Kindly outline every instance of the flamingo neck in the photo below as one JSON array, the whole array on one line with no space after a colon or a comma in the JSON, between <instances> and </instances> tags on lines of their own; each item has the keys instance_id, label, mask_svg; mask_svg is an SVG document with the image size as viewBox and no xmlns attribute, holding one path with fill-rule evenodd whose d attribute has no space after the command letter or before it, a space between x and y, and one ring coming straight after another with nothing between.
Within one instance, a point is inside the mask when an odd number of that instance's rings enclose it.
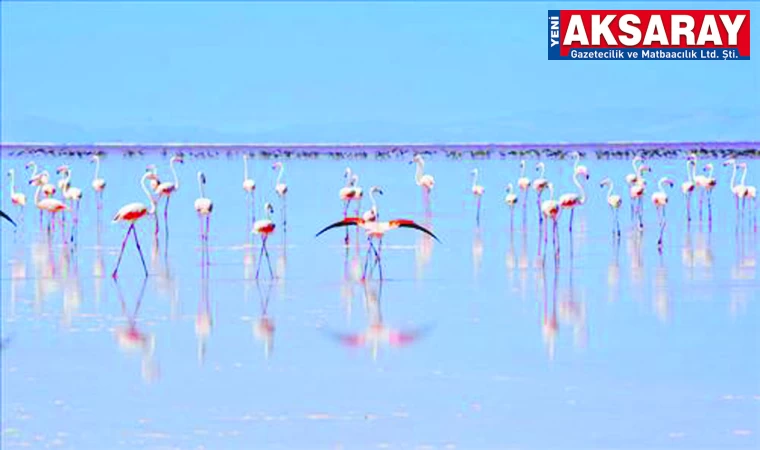
<instances>
[{"instance_id":1,"label":"flamingo neck","mask_svg":"<svg viewBox=\"0 0 760 450\"><path fill-rule=\"evenodd\" d=\"M174 180L175 189L179 190L179 182L177 174L174 167L175 158L170 159L170 168L173 174Z\"/></svg>"},{"instance_id":2,"label":"flamingo neck","mask_svg":"<svg viewBox=\"0 0 760 450\"><path fill-rule=\"evenodd\" d=\"M632 165L634 172L634 173L639 174L638 168L636 164L637 162L641 162L640 161L637 157L634 157L632 161Z\"/></svg>"},{"instance_id":3,"label":"flamingo neck","mask_svg":"<svg viewBox=\"0 0 760 450\"><path fill-rule=\"evenodd\" d=\"M543 163L539 163L540 171L539 178L543 178L544 176L545 170L545 166Z\"/></svg>"},{"instance_id":4,"label":"flamingo neck","mask_svg":"<svg viewBox=\"0 0 760 450\"><path fill-rule=\"evenodd\" d=\"M279 171L276 183L277 184L279 185L281 182L282 177L284 173L284 166L285 165L281 164L280 165Z\"/></svg>"},{"instance_id":5,"label":"flamingo neck","mask_svg":"<svg viewBox=\"0 0 760 450\"><path fill-rule=\"evenodd\" d=\"M100 158L96 156L96 167L93 180L97 180L99 177L100 159Z\"/></svg>"},{"instance_id":6,"label":"flamingo neck","mask_svg":"<svg viewBox=\"0 0 760 450\"><path fill-rule=\"evenodd\" d=\"M268 207L267 210L267 211L266 215L267 219L271 221L271 211Z\"/></svg>"},{"instance_id":7,"label":"flamingo neck","mask_svg":"<svg viewBox=\"0 0 760 450\"><path fill-rule=\"evenodd\" d=\"M708 174L708 178L711 179L713 178L714 166L712 166L711 165L710 170Z\"/></svg>"},{"instance_id":8,"label":"flamingo neck","mask_svg":"<svg viewBox=\"0 0 760 450\"><path fill-rule=\"evenodd\" d=\"M66 171L66 175L64 179L64 186L68 191L68 188L71 176L71 170L67 168Z\"/></svg>"},{"instance_id":9,"label":"flamingo neck","mask_svg":"<svg viewBox=\"0 0 760 450\"><path fill-rule=\"evenodd\" d=\"M524 177L525 168L526 164L524 160L522 160L520 164L520 176L521 178Z\"/></svg>"},{"instance_id":10,"label":"flamingo neck","mask_svg":"<svg viewBox=\"0 0 760 450\"><path fill-rule=\"evenodd\" d=\"M736 162L734 161L732 162L733 168L732 175L730 183L731 189L733 190L735 186L736 168Z\"/></svg>"},{"instance_id":11,"label":"flamingo neck","mask_svg":"<svg viewBox=\"0 0 760 450\"><path fill-rule=\"evenodd\" d=\"M472 187L475 188L477 184L478 175L479 173L477 169L476 168L473 172L473 180Z\"/></svg>"},{"instance_id":12,"label":"flamingo neck","mask_svg":"<svg viewBox=\"0 0 760 450\"><path fill-rule=\"evenodd\" d=\"M198 179L198 184L201 198L205 198L204 185L204 184L201 176L199 172L197 179Z\"/></svg>"},{"instance_id":13,"label":"flamingo neck","mask_svg":"<svg viewBox=\"0 0 760 450\"><path fill-rule=\"evenodd\" d=\"M512 194L513 192L513 186L510 182L510 184L508 184L507 188L507 192L508 194Z\"/></svg>"},{"instance_id":14,"label":"flamingo neck","mask_svg":"<svg viewBox=\"0 0 760 450\"><path fill-rule=\"evenodd\" d=\"M416 183L419 185L421 183L421 179L423 175L424 165L424 164L423 160L419 159L416 163L416 170L415 177Z\"/></svg>"},{"instance_id":15,"label":"flamingo neck","mask_svg":"<svg viewBox=\"0 0 760 450\"><path fill-rule=\"evenodd\" d=\"M369 196L372 204L372 208L376 211L376 201L374 195L374 190L370 190Z\"/></svg>"},{"instance_id":16,"label":"flamingo neck","mask_svg":"<svg viewBox=\"0 0 760 450\"><path fill-rule=\"evenodd\" d=\"M612 194L613 189L614 185L612 181L610 181L607 195L607 199L609 200Z\"/></svg>"},{"instance_id":17,"label":"flamingo neck","mask_svg":"<svg viewBox=\"0 0 760 450\"><path fill-rule=\"evenodd\" d=\"M747 167L746 163L743 167L743 172L742 177L740 183L741 186L745 186L745 180L747 173Z\"/></svg>"},{"instance_id":18,"label":"flamingo neck","mask_svg":"<svg viewBox=\"0 0 760 450\"><path fill-rule=\"evenodd\" d=\"M151 172L146 172L141 179L140 183L143 190L145 194L148 198L151 206L149 212L151 215L155 213L156 205L153 197L148 190L147 186L146 186L145 182L150 173Z\"/></svg>"},{"instance_id":19,"label":"flamingo neck","mask_svg":"<svg viewBox=\"0 0 760 450\"><path fill-rule=\"evenodd\" d=\"M573 155L575 160L574 165L574 172L577 171L578 163L579 165L579 160L580 156L579 153L576 153Z\"/></svg>"},{"instance_id":20,"label":"flamingo neck","mask_svg":"<svg viewBox=\"0 0 760 450\"><path fill-rule=\"evenodd\" d=\"M39 209L39 196L42 188L42 184L40 183L39 183L35 192L35 196L34 198L35 204Z\"/></svg>"},{"instance_id":21,"label":"flamingo neck","mask_svg":"<svg viewBox=\"0 0 760 450\"><path fill-rule=\"evenodd\" d=\"M12 168L9 172L11 180L10 186L11 196L14 196L15 194L15 173Z\"/></svg>"},{"instance_id":22,"label":"flamingo neck","mask_svg":"<svg viewBox=\"0 0 760 450\"><path fill-rule=\"evenodd\" d=\"M693 182L696 178L696 163L692 168L692 162L693 161L689 160L686 162L687 168L687 181L689 182Z\"/></svg>"},{"instance_id":23,"label":"flamingo neck","mask_svg":"<svg viewBox=\"0 0 760 450\"><path fill-rule=\"evenodd\" d=\"M574 184L576 185L580 192L580 203L585 203L586 196L585 194L585 190L580 182L579 183L578 176L579 174L576 172L573 177Z\"/></svg>"},{"instance_id":24,"label":"flamingo neck","mask_svg":"<svg viewBox=\"0 0 760 450\"><path fill-rule=\"evenodd\" d=\"M551 184L549 184L548 189L549 187L550 195L550 200L553 201L554 199L554 192L553 185Z\"/></svg>"},{"instance_id":25,"label":"flamingo neck","mask_svg":"<svg viewBox=\"0 0 760 450\"><path fill-rule=\"evenodd\" d=\"M346 187L351 187L353 183L353 179L352 172L350 168L347 168L345 172L346 182Z\"/></svg>"},{"instance_id":26,"label":"flamingo neck","mask_svg":"<svg viewBox=\"0 0 760 450\"><path fill-rule=\"evenodd\" d=\"M659 192L662 194L665 194L664 187L663 185L665 181L664 177L663 179L660 179L658 183Z\"/></svg>"},{"instance_id":27,"label":"flamingo neck","mask_svg":"<svg viewBox=\"0 0 760 450\"><path fill-rule=\"evenodd\" d=\"M244 166L244 180L245 182L248 178L248 159L247 155L245 155L243 156Z\"/></svg>"},{"instance_id":28,"label":"flamingo neck","mask_svg":"<svg viewBox=\"0 0 760 450\"><path fill-rule=\"evenodd\" d=\"M31 176L32 178L36 176L37 174L38 168L35 162L31 162L30 164L33 170L33 172Z\"/></svg>"}]
</instances>

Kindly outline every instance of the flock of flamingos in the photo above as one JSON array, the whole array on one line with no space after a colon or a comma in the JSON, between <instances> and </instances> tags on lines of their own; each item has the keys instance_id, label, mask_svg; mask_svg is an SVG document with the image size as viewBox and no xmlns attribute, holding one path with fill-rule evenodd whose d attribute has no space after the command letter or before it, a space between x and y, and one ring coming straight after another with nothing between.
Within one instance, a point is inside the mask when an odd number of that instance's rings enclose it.
<instances>
[{"instance_id":1,"label":"flock of flamingos","mask_svg":"<svg viewBox=\"0 0 760 450\"><path fill-rule=\"evenodd\" d=\"M572 233L574 211L587 201L584 185L591 178L587 167L581 164L579 152L570 154L574 160L572 180L578 191L561 195L555 200L554 184L544 177L545 165L542 161L536 164L537 177L532 180L526 176L526 161L520 161L520 176L517 182L518 193L510 182L504 201L510 210L512 224L516 205L521 204L525 221L531 190L535 192L536 210L545 249L548 244L549 222L551 222L554 254L559 259L558 224L563 211L569 211L569 232ZM383 237L391 230L402 228L414 229L438 239L433 232L409 219L381 220L374 194L382 194L381 187L374 186L368 191L372 207L361 213L362 188L358 184L358 177L348 167L344 174L347 183L338 193L343 205L343 218L319 230L317 236L333 228L354 226L365 230L368 242L362 279L367 278L368 270L377 267L382 280L381 254ZM59 225L62 239L67 239L65 232L66 214L70 215L72 223L69 240L75 239L83 190L71 185L71 170L65 164L57 168L60 179L52 185L49 172L38 167L36 163L30 161L24 168L33 170L27 183L35 187L34 204L40 212L40 228L44 226L43 215L48 214L47 232L52 233ZM169 168L173 176L172 181L162 181L155 165L148 165L139 182L149 203L135 202L122 206L113 217L113 223L120 222L128 225L112 276L116 279L127 242L132 234L146 277L148 272L135 228L138 221L149 216L154 216L156 236L159 231L158 208L163 199L164 227L168 224L169 199L181 187L174 165L184 163L182 155L170 158ZM699 174L697 154L690 154L686 160L687 178L681 184L681 191L685 198L687 222L692 221L691 200L695 192L699 194L699 216L701 221L704 201L706 197L708 224L712 225L712 193L717 184L712 163L705 165ZM274 207L268 202L263 205L265 218L256 219L255 193L258 186L248 173L248 155L243 155L244 165L243 189L250 198L250 206L253 213L251 232L261 236L261 248L256 275L258 280L262 259L266 258L270 276L274 277L266 245L268 237L275 232L277 225L273 219ZM757 207L756 188L745 184L748 165L729 158L722 165L732 167L730 190L735 199L737 220L745 220L748 199L752 213L748 217L757 231L756 211ZM624 180L628 188L631 218L640 230L644 227L643 214L647 185L646 174L652 170L640 156L632 159L633 170ZM197 172L197 179L200 195L193 204L200 221L200 240L206 251L209 235L210 218L214 208L213 201L204 194L206 178L203 172ZM658 190L651 194L651 201L657 212L659 229L658 250L662 250L663 233L666 225L665 209L668 202L666 187L673 188L675 182L667 176L657 182ZM599 185L607 190L606 200L611 212L613 237L620 238L619 211L623 203L623 196L614 193L613 179L604 178ZM424 172L424 161L421 155L415 155L409 164L416 164L415 182L421 188L425 204L429 207L429 198L436 184L433 176ZM283 162L275 162L271 169L278 171L274 192L280 200L281 227L286 230L286 200L289 187L283 182L284 168ZM91 185L97 201L97 209L102 209L106 181L100 177L100 158L95 154L91 159L96 165ZM18 221L23 222L23 209L27 202L26 194L16 191L14 169L7 171L10 178L11 203L18 208ZM472 172L472 193L477 203L476 222L480 222L480 206L485 187L478 184L478 172L475 168ZM16 221L0 210L2 217L16 226ZM354 215L348 215L352 202L355 206ZM741 179L737 181L737 169L742 169ZM549 199L543 199L547 189ZM348 243L348 230L345 239Z\"/></svg>"}]
</instances>

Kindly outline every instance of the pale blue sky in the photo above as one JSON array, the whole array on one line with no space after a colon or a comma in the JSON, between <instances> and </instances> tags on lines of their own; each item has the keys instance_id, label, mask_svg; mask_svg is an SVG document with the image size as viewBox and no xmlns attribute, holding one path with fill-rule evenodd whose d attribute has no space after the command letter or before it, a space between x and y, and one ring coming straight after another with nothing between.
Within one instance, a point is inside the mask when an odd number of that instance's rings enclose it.
<instances>
[{"instance_id":1,"label":"pale blue sky","mask_svg":"<svg viewBox=\"0 0 760 450\"><path fill-rule=\"evenodd\" d=\"M548 61L546 47L547 9L600 8L600 3L249 3L154 2L2 3L2 141L288 141L546 141L759 139L760 55L748 62L656 61ZM697 3L698 8L745 9L757 12L757 3L704 3ZM609 9L652 8L652 3L604 3ZM758 20L752 21L752 48L758 49ZM688 8L686 3L658 4L663 10Z\"/></svg>"}]
</instances>

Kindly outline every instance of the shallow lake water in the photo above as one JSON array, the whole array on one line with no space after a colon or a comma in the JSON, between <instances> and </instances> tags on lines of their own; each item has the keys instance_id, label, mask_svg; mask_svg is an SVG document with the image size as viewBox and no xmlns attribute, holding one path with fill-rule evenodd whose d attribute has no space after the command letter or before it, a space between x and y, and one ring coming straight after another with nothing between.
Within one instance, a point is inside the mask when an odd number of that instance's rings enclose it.
<instances>
[{"instance_id":1,"label":"shallow lake water","mask_svg":"<svg viewBox=\"0 0 760 450\"><path fill-rule=\"evenodd\" d=\"M729 185L731 170L712 160L718 182L712 198L713 227L708 226L706 206L700 223L694 196L691 226L687 226L680 183L686 179L685 160L651 160L641 233L632 225L624 176L632 170L629 162L588 160L587 202L577 209L572 239L564 212L560 222L560 258L540 253L535 192L529 194L526 218L518 205L512 227L503 189L519 177L518 160L429 160L425 170L437 179L427 210L408 160L284 160L287 185L287 233L283 232L280 200L274 192L273 160L251 159L251 176L257 182L256 215L261 219L263 202L273 202L278 228L268 243L276 279L271 281L265 264L255 281L261 240L250 232L249 201L242 189L242 159L188 159L177 167L181 187L171 198L167 239L162 216L157 242L150 217L136 224L150 274L146 281L133 241L129 241L117 281L110 278L126 227L109 220L122 204L148 201L138 183L147 163L157 164L161 180L172 180L167 159L159 155L134 158L104 157L100 175L107 181L102 212L98 215L90 185L94 166L85 159L39 158L36 162L52 173L63 162L72 167L72 184L84 190L75 242L41 231L24 159L3 157L2 173L15 168L17 188L29 197L23 223L16 230L2 222L2 448L563 448L757 448L760 442L760 316L756 260L759 244L749 216L738 219ZM384 281L360 282L366 239L352 228L348 248L341 228L314 238L318 230L343 216L338 194L346 165L355 171L365 192L362 211L370 205L367 193L374 184L384 189L377 198L381 219L411 218L433 230L442 243L407 228L388 232L382 247ZM194 201L199 195L195 172L207 175L206 195L215 202L210 227L208 268L203 267ZM649 197L665 174L673 178L662 252L657 249L657 219ZM610 175L623 199L620 240L611 235L611 214L599 181ZM573 192L571 161L546 160L547 174L558 194ZM480 227L476 226L470 171L478 167L484 192ZM3 183L2 208L16 218L7 183ZM760 163L749 161L747 184L756 184ZM525 174L534 179L534 159Z\"/></svg>"}]
</instances>

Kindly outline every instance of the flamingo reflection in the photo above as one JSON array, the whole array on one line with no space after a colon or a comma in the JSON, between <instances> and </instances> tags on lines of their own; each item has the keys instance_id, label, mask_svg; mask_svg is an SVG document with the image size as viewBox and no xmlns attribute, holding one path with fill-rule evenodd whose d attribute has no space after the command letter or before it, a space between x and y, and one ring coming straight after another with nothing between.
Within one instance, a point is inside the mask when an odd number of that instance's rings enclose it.
<instances>
[{"instance_id":1,"label":"flamingo reflection","mask_svg":"<svg viewBox=\"0 0 760 450\"><path fill-rule=\"evenodd\" d=\"M200 299L198 305L195 324L195 332L198 346L197 351L198 363L201 367L205 361L207 342L210 336L212 327L212 318L209 299L209 267L206 265L201 265L201 278Z\"/></svg>"},{"instance_id":2,"label":"flamingo reflection","mask_svg":"<svg viewBox=\"0 0 760 450\"><path fill-rule=\"evenodd\" d=\"M377 360L380 345L387 345L393 347L401 347L411 345L420 339L426 332L428 328L420 328L405 330L396 329L386 326L383 320L381 308L382 282L377 283L364 282L365 302L368 315L368 326L364 331L350 334L333 333L333 337L340 343L346 346L355 348L360 347L369 347L372 353L373 360Z\"/></svg>"},{"instance_id":3,"label":"flamingo reflection","mask_svg":"<svg viewBox=\"0 0 760 450\"><path fill-rule=\"evenodd\" d=\"M472 244L472 249L473 269L475 278L477 278L480 271L482 265L483 253L483 245L481 229L477 227L474 232Z\"/></svg>"},{"instance_id":4,"label":"flamingo reflection","mask_svg":"<svg viewBox=\"0 0 760 450\"><path fill-rule=\"evenodd\" d=\"M128 308L118 281L114 280L119 300L121 304L122 312L127 321L127 326L117 327L115 331L115 336L120 349L126 353L140 353L142 358L141 365L141 373L144 381L149 382L157 380L161 374L158 365L154 360L155 346L155 335L148 333L144 333L138 329L137 322L137 318L145 291L147 279L143 279L133 310L130 312Z\"/></svg>"},{"instance_id":5,"label":"flamingo reflection","mask_svg":"<svg viewBox=\"0 0 760 450\"><path fill-rule=\"evenodd\" d=\"M260 304L260 316L253 324L253 333L254 337L257 341L261 341L264 345L264 350L265 358L269 360L273 347L273 343L275 328L274 321L268 316L268 309L273 283L269 283L265 295L261 290L258 280L256 283L259 294Z\"/></svg>"},{"instance_id":6,"label":"flamingo reflection","mask_svg":"<svg viewBox=\"0 0 760 450\"><path fill-rule=\"evenodd\" d=\"M554 361L557 335L559 330L559 323L557 317L557 296L558 274L558 266L555 266L554 279L552 285L552 297L551 312L549 312L547 286L545 265L537 273L538 280L540 284L543 300L542 335L547 351L549 360Z\"/></svg>"}]
</instances>

